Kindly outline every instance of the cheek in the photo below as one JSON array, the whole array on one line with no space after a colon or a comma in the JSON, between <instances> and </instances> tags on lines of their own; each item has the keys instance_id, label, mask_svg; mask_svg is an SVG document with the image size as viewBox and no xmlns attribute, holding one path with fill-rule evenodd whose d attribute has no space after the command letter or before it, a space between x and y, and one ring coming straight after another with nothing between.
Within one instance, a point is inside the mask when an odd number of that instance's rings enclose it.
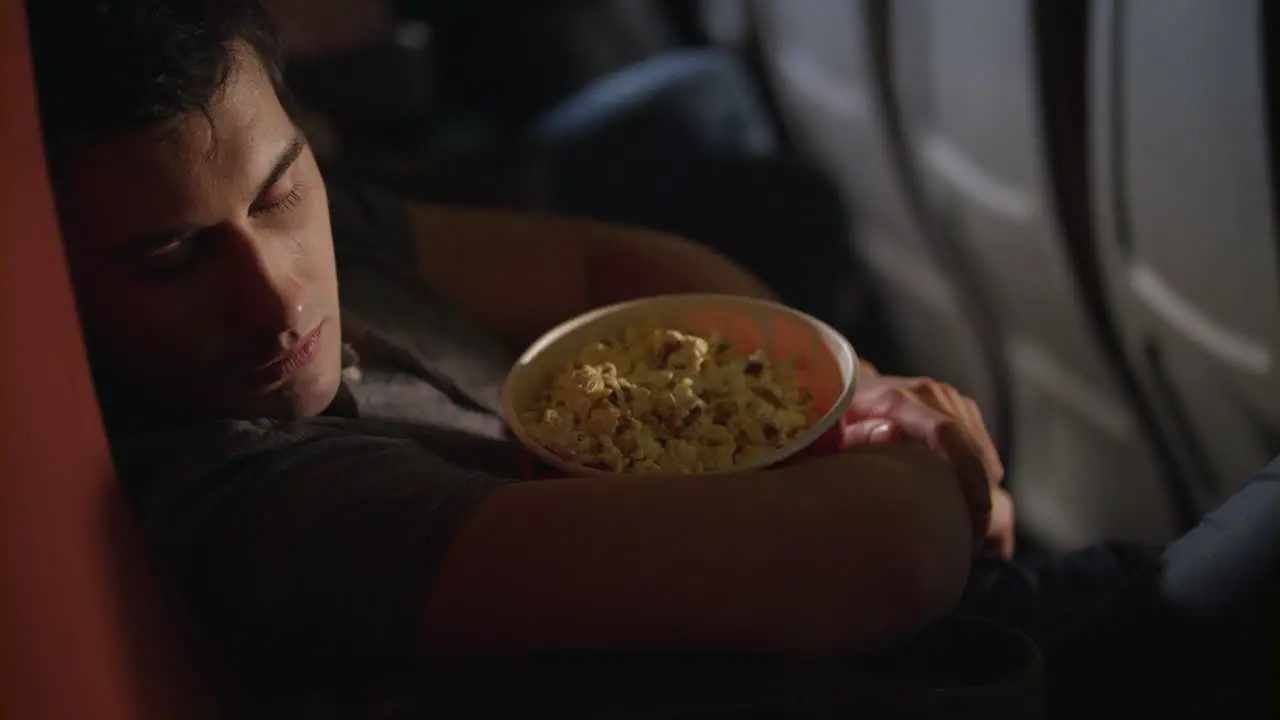
<instances>
[{"instance_id":1,"label":"cheek","mask_svg":"<svg viewBox=\"0 0 1280 720\"><path fill-rule=\"evenodd\" d=\"M302 219L302 225L293 235L289 245L292 259L309 282L326 290L336 286L336 271L333 245L327 205L323 201L308 203Z\"/></svg>"}]
</instances>

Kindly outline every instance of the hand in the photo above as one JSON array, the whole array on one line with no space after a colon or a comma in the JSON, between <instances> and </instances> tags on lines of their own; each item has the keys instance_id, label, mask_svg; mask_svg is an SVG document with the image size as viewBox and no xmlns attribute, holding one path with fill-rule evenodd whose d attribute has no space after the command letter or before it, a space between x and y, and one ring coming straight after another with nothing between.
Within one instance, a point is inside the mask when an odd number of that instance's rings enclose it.
<instances>
[{"instance_id":1,"label":"hand","mask_svg":"<svg viewBox=\"0 0 1280 720\"><path fill-rule=\"evenodd\" d=\"M843 419L843 447L907 440L923 444L949 461L959 480L969 505L977 552L992 533L1009 539L996 543L1003 549L1012 545L1012 504L998 486L1003 481L1004 470L975 403L952 387L927 378L881 377L872 367L864 363L857 394ZM999 517L993 517L993 505L998 506Z\"/></svg>"}]
</instances>

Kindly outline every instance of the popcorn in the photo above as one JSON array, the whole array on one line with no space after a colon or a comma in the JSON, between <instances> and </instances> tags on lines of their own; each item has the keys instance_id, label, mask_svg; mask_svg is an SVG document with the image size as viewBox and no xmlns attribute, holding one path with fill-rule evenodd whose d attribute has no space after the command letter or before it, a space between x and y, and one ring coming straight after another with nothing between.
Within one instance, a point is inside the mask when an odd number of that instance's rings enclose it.
<instances>
[{"instance_id":1,"label":"popcorn","mask_svg":"<svg viewBox=\"0 0 1280 720\"><path fill-rule=\"evenodd\" d=\"M574 361L554 378L538 406L521 417L533 439L567 461L583 467L632 474L693 474L728 469L768 454L790 442L813 423L812 401L790 361L770 359L760 351L749 353L715 336L706 338L649 324L629 327L615 337L586 345Z\"/></svg>"}]
</instances>

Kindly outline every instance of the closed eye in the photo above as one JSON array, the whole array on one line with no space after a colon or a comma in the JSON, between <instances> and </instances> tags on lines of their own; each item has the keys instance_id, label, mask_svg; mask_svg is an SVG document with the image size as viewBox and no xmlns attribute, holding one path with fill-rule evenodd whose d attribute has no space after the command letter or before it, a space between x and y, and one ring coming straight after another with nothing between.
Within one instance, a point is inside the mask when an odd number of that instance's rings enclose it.
<instances>
[{"instance_id":1,"label":"closed eye","mask_svg":"<svg viewBox=\"0 0 1280 720\"><path fill-rule=\"evenodd\" d=\"M300 189L296 185L289 193L279 200L268 204L255 207L250 210L250 215L257 217L267 216L286 211L295 207L301 202L302 198Z\"/></svg>"},{"instance_id":2,"label":"closed eye","mask_svg":"<svg viewBox=\"0 0 1280 720\"><path fill-rule=\"evenodd\" d=\"M137 270L146 278L152 280L160 280L175 275L191 268L201 253L205 238L201 233L195 233L156 244L146 250L135 261Z\"/></svg>"}]
</instances>

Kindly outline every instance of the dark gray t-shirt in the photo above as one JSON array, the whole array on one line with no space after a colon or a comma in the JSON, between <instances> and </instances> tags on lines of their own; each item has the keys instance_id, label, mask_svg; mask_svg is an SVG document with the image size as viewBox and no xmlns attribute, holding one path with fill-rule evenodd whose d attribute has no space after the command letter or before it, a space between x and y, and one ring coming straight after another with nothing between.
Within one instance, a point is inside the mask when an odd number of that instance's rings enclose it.
<instances>
[{"instance_id":1,"label":"dark gray t-shirt","mask_svg":"<svg viewBox=\"0 0 1280 720\"><path fill-rule=\"evenodd\" d=\"M252 678L267 679L389 668L411 662L425 597L434 569L463 520L493 489L520 476L520 455L498 416L501 383L512 358L507 347L446 305L414 276L413 240L405 207L396 200L367 190L329 185L329 195L343 306L344 340L359 360L345 370L344 389L324 416L300 422L226 420L144 431L114 431L112 443L118 470L141 515L151 543L205 630L222 648L231 664Z\"/></svg>"}]
</instances>

